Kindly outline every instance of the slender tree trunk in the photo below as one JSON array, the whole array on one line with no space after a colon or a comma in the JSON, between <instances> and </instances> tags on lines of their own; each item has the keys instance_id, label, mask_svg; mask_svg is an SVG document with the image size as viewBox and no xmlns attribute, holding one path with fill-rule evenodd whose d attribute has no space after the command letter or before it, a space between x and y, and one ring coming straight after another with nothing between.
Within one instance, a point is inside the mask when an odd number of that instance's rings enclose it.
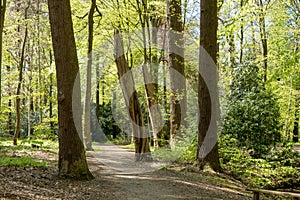
<instances>
[{"instance_id":1,"label":"slender tree trunk","mask_svg":"<svg viewBox=\"0 0 300 200\"><path fill-rule=\"evenodd\" d=\"M90 115L91 111L90 107L91 103L91 79L92 63L93 55L92 57L93 41L93 23L94 25L93 16L95 11L96 5L96 0L92 0L90 10L88 16L88 55L87 53L88 61L87 65L86 84L85 107L84 116L84 139L86 150L91 151L93 150L92 145L92 141L91 128L90 123L91 125Z\"/></svg>"},{"instance_id":2,"label":"slender tree trunk","mask_svg":"<svg viewBox=\"0 0 300 200\"><path fill-rule=\"evenodd\" d=\"M32 67L31 58L32 58L34 54L33 45L34 47L34 43L31 48L30 45L30 43L28 43L28 51L30 48L30 56L29 54L30 60L29 58L27 62L28 64L28 68L27 66L28 74L28 84L27 88L28 94L27 99L28 97L27 108L27 122L28 120L27 129L27 136L30 140L31 135L33 128L32 130L31 117L31 113L33 110L33 106L32 89Z\"/></svg>"},{"instance_id":3,"label":"slender tree trunk","mask_svg":"<svg viewBox=\"0 0 300 200\"><path fill-rule=\"evenodd\" d=\"M3 33L4 23L6 7L6 0L1 0L0 3L0 107L1 109L2 101L2 53L3 37Z\"/></svg>"},{"instance_id":4,"label":"slender tree trunk","mask_svg":"<svg viewBox=\"0 0 300 200\"><path fill-rule=\"evenodd\" d=\"M26 23L24 38L22 45L21 52L20 60L18 70L19 68L19 76L17 89L16 94L16 123L14 135L13 140L13 144L16 145L17 145L17 141L20 135L21 121L21 100L20 96L21 94L21 90L23 78L23 73L24 61L26 44L27 40L28 32L27 24ZM25 9L25 21L27 18L27 12L29 8L30 4L28 4L28 5Z\"/></svg>"},{"instance_id":5,"label":"slender tree trunk","mask_svg":"<svg viewBox=\"0 0 300 200\"><path fill-rule=\"evenodd\" d=\"M243 61L243 50L244 34L244 19L242 16L241 20L240 33L240 51L239 62L242 63ZM240 5L240 10L243 11L244 4L244 0L241 0Z\"/></svg>"},{"instance_id":6,"label":"slender tree trunk","mask_svg":"<svg viewBox=\"0 0 300 200\"><path fill-rule=\"evenodd\" d=\"M7 125L8 129L8 134L12 136L14 134L13 130L12 115L12 114L11 110L13 109L12 106L12 100L10 97L8 101L8 106L9 110L8 117ZM10 84L10 80L9 78L7 87L8 89L8 96L11 96L12 94L12 92L10 86L11 82ZM7 73L9 77L11 74L11 68L8 64L6 67L7 69ZM9 60L10 62L10 57Z\"/></svg>"},{"instance_id":7,"label":"slender tree trunk","mask_svg":"<svg viewBox=\"0 0 300 200\"><path fill-rule=\"evenodd\" d=\"M234 35L234 31L232 28L231 30L228 37L228 41L229 49L228 48L230 59L230 66L232 70L235 65L236 65L235 56L235 46Z\"/></svg>"},{"instance_id":8,"label":"slender tree trunk","mask_svg":"<svg viewBox=\"0 0 300 200\"><path fill-rule=\"evenodd\" d=\"M50 76L49 94L49 117L51 121L50 122L50 129L54 131L54 124L52 119L53 115L53 105L52 101L53 97L53 73L51 73Z\"/></svg>"},{"instance_id":9,"label":"slender tree trunk","mask_svg":"<svg viewBox=\"0 0 300 200\"><path fill-rule=\"evenodd\" d=\"M99 117L100 113L100 106L99 108L100 104L100 77L101 79L100 75L100 71L99 67L96 67L96 83L97 81L96 86L96 99L95 97L96 101L96 116Z\"/></svg>"},{"instance_id":10,"label":"slender tree trunk","mask_svg":"<svg viewBox=\"0 0 300 200\"><path fill-rule=\"evenodd\" d=\"M151 159L150 155L149 136L145 131L143 115L142 114L139 101L138 100L138 94L135 88L135 84L133 78L132 72L130 70L127 62L125 58L123 44L122 40L117 29L116 29L114 34L115 56L115 60L118 72L118 75L123 94L128 111L130 118L132 122L132 126L133 138L135 146L135 153L137 161L142 160L147 160Z\"/></svg>"},{"instance_id":11,"label":"slender tree trunk","mask_svg":"<svg viewBox=\"0 0 300 200\"><path fill-rule=\"evenodd\" d=\"M59 176L67 178L73 178L87 180L93 179L93 177L88 168L85 153L84 146L79 136L80 133L76 130L75 123L81 123L80 120L75 121L76 119L76 113L73 113L75 109L81 110L80 100L79 102L78 99L73 99L73 92L80 94L80 85L79 81L75 81L79 72L79 68L72 22L70 2L69 0L48 0L49 15L51 28L53 47L56 66L56 70L58 94L58 110L59 132L59 158L58 162L59 172ZM75 105L77 108L72 109Z\"/></svg>"},{"instance_id":12,"label":"slender tree trunk","mask_svg":"<svg viewBox=\"0 0 300 200\"><path fill-rule=\"evenodd\" d=\"M177 136L180 136L182 129L181 125L188 126L185 120L186 116L187 99L186 94L186 85L184 63L184 46L183 29L183 25L181 8L181 0L168 0L168 12L169 26L170 30L168 35L169 43L169 63L168 61L170 72L170 87L171 91L170 100L170 143L171 147L175 147L175 141Z\"/></svg>"},{"instance_id":13,"label":"slender tree trunk","mask_svg":"<svg viewBox=\"0 0 300 200\"><path fill-rule=\"evenodd\" d=\"M265 13L263 5L264 7L262 0L258 0L258 5L260 10L259 17L259 23L260 35L262 47L263 61L264 66L264 70L263 79L266 84L267 79L268 61L268 50L267 37L266 30Z\"/></svg>"},{"instance_id":14,"label":"slender tree trunk","mask_svg":"<svg viewBox=\"0 0 300 200\"><path fill-rule=\"evenodd\" d=\"M199 114L198 135L198 139L197 158L200 163L200 168L203 168L206 162L211 166L213 170L217 171L221 171L221 168L219 160L218 145L217 140L212 149L207 155L201 156L201 147L204 143L204 140L207 135L212 118L212 114L217 114L212 112L213 101L216 101L216 99L211 99L210 92L207 84L201 74L199 74L198 85L198 92ZM200 29L200 45L208 53L215 64L217 61L217 25L217 0L201 0L201 6ZM200 68L206 68L203 70L207 72L215 69L206 69L211 66L205 64L209 61L203 59L210 59L208 58L203 58L200 51ZM217 82L217 74L213 74L209 77L212 81ZM217 91L217 86L213 89ZM216 125L217 125L217 122L212 122ZM216 137L217 133L213 133Z\"/></svg>"},{"instance_id":15,"label":"slender tree trunk","mask_svg":"<svg viewBox=\"0 0 300 200\"><path fill-rule=\"evenodd\" d=\"M297 95L295 99L295 117L294 121L293 136L293 142L299 142L299 119L300 111L299 113L300 109L300 97L299 93L300 89L300 84L298 84L297 87L297 91L296 95Z\"/></svg>"},{"instance_id":16,"label":"slender tree trunk","mask_svg":"<svg viewBox=\"0 0 300 200\"><path fill-rule=\"evenodd\" d=\"M51 121L50 122L50 128L54 133L54 123L52 118L53 116L53 83L54 85L53 81L53 77L54 73L50 73L50 77L49 94L49 117ZM52 53L50 50L49 54L50 60L50 65L49 65L51 68L53 60L52 59Z\"/></svg>"},{"instance_id":17,"label":"slender tree trunk","mask_svg":"<svg viewBox=\"0 0 300 200\"><path fill-rule=\"evenodd\" d=\"M157 148L160 146L160 140L163 132L164 122L158 103L157 93L158 89L158 66L157 49L156 44L157 46L157 31L158 19L153 15L151 23L154 26L150 32L150 18L148 14L147 1L142 1L142 6L137 0L137 5L139 16L140 21L142 25L143 43L144 63L142 68L145 86L146 94L147 106L149 114L152 129L153 133L154 143L154 147ZM146 45L148 40L148 46Z\"/></svg>"}]
</instances>

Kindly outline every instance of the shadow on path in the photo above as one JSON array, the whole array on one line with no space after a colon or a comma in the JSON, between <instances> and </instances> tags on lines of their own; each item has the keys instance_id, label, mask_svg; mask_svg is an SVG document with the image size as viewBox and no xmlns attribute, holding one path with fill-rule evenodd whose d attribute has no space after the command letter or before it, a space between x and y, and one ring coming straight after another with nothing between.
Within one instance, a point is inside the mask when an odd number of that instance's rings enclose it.
<instances>
[{"instance_id":1,"label":"shadow on path","mask_svg":"<svg viewBox=\"0 0 300 200\"><path fill-rule=\"evenodd\" d=\"M89 166L94 174L101 179L110 180L113 184L110 186L115 195L111 199L126 200L154 200L199 199L207 199L211 200L216 199L232 200L251 199L251 195L245 191L245 188L239 186L238 183L233 183L225 186L220 183L226 181L224 180L220 181L220 177L214 177L210 175L201 173L186 173L169 170L158 170L162 167L169 163L155 162L134 162L134 152L124 149L112 144L98 144L93 147L100 148L100 152L87 152L88 158Z\"/></svg>"}]
</instances>

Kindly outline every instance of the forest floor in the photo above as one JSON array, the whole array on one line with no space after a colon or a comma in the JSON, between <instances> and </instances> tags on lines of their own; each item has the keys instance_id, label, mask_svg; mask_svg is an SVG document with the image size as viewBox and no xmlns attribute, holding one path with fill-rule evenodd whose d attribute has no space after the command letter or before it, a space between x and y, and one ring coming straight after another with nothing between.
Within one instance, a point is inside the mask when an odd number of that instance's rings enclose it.
<instances>
[{"instance_id":1,"label":"forest floor","mask_svg":"<svg viewBox=\"0 0 300 200\"><path fill-rule=\"evenodd\" d=\"M207 171L201 172L191 168L173 165L165 167L166 163L146 162L134 162L134 154L131 150L126 150L115 145L106 145L95 145L96 151L87 153L87 157L90 169L96 179L90 181L80 181L60 179L57 175L57 167L55 163L58 155L54 152L37 150L30 152L31 156L54 164L46 167L0 167L0 199L6 200L11 199L73 199L96 200L100 199L117 200L144 200L162 199L166 200L181 199L219 199L230 200L251 199L251 193L247 192L244 185L228 176ZM17 155L18 152L13 152Z\"/></svg>"}]
</instances>

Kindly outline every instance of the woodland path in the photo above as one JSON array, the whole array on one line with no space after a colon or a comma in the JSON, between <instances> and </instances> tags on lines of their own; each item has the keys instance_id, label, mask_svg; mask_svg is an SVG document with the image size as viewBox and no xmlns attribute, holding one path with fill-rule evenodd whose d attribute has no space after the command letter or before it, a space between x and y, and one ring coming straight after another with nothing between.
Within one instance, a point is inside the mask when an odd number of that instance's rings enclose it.
<instances>
[{"instance_id":1,"label":"woodland path","mask_svg":"<svg viewBox=\"0 0 300 200\"><path fill-rule=\"evenodd\" d=\"M251 195L245 191L245 188L241 187L239 183L235 181L230 181L228 177L224 177L217 175L212 176L212 174L204 173L181 172L174 170L158 170L166 163L144 162L134 162L134 152L119 147L111 144L98 144L93 147L100 148L100 152L88 152L88 160L90 169L96 177L106 181L110 184L109 187L112 191L113 196L107 198L111 199L126 200L156 200L197 199L216 199L232 200L251 199Z\"/></svg>"}]
</instances>

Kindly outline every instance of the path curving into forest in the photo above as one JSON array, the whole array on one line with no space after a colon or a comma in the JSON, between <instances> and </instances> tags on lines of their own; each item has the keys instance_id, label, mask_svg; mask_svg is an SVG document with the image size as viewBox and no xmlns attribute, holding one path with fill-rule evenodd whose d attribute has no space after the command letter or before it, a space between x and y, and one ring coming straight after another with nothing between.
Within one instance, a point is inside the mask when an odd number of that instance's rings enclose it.
<instances>
[{"instance_id":1,"label":"path curving into forest","mask_svg":"<svg viewBox=\"0 0 300 200\"><path fill-rule=\"evenodd\" d=\"M235 181L231 181L226 177L215 175L213 176L207 173L202 173L180 172L173 170L158 170L167 163L151 162L134 162L134 152L131 151L112 144L98 144L93 147L96 149L101 149L100 151L92 152L88 152L87 155L90 169L97 178L105 180L110 183L109 187L111 190L113 195L108 199L129 200L160 200L158 199L168 200L203 199L230 200L251 199L251 194L247 193L244 187L241 187L239 183Z\"/></svg>"}]
</instances>

